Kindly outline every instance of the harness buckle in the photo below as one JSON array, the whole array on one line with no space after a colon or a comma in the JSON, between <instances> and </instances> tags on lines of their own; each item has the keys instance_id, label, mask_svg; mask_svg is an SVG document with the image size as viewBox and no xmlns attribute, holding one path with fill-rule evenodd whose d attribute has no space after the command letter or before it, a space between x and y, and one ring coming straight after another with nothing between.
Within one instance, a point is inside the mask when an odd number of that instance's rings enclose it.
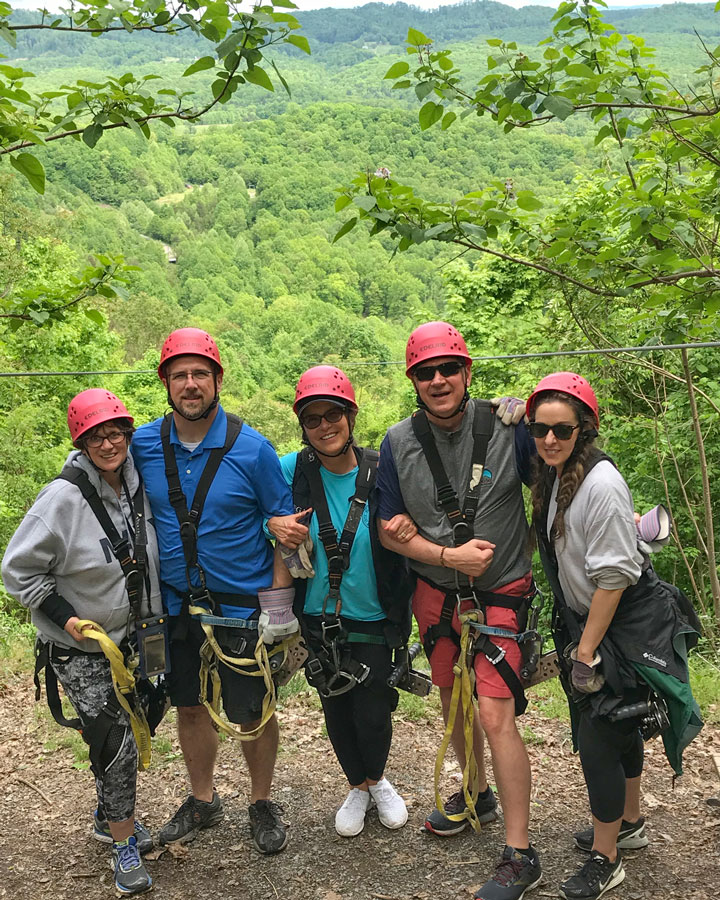
<instances>
[{"instance_id":1,"label":"harness buckle","mask_svg":"<svg viewBox=\"0 0 720 900\"><path fill-rule=\"evenodd\" d=\"M341 622L336 616L331 619L327 619L323 618L321 622L322 642L328 645L332 644L341 637L343 630Z\"/></svg>"},{"instance_id":2,"label":"harness buckle","mask_svg":"<svg viewBox=\"0 0 720 900\"><path fill-rule=\"evenodd\" d=\"M506 653L505 649L495 644L491 641L487 641L493 649L493 655L491 655L485 649L482 651L488 660L493 666L497 666L505 657Z\"/></svg>"}]
</instances>

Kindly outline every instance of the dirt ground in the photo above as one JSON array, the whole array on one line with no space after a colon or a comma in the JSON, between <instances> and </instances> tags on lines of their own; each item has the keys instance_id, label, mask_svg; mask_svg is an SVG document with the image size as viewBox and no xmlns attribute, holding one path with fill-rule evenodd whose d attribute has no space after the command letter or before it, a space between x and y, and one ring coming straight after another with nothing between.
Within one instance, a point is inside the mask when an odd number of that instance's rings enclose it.
<instances>
[{"instance_id":1,"label":"dirt ground","mask_svg":"<svg viewBox=\"0 0 720 900\"><path fill-rule=\"evenodd\" d=\"M282 750L278 760L275 798L282 803L292 826L289 847L277 857L262 857L251 846L246 810L248 781L237 745L228 739L221 744L216 786L225 800L226 818L222 825L202 833L179 859L168 852L148 863L156 896L175 899L214 896L235 900L467 900L492 871L503 844L502 821L486 827L479 836L470 831L444 840L418 830L432 806L432 770L441 731L440 720L412 721L397 716L388 774L408 803L410 818L405 828L394 833L382 827L372 811L362 834L354 839L339 838L333 828L334 813L348 790L323 730L321 716L308 694L289 700L281 711ZM94 793L90 772L76 769L72 751L49 742L61 730L34 710L31 680L23 676L3 685L0 699L0 897L21 900L112 897L113 893L108 847L90 838ZM627 880L609 896L625 900L685 898L713 900L720 895L720 807L707 800L720 794L720 786L711 756L720 753L720 730L708 727L686 753L686 773L672 790L672 773L658 744L648 744L644 799L651 841L647 850L626 853ZM567 725L541 716L532 704L521 721L533 767L531 833L543 863L544 881L530 897L557 897L557 885L582 862L584 856L572 848L571 832L587 823L586 800L577 758L571 755ZM159 730L163 752L150 771L140 775L138 814L151 830L157 830L179 805L186 793L184 768L174 740L173 725L166 721ZM444 793L455 790L453 765L446 763Z\"/></svg>"}]
</instances>

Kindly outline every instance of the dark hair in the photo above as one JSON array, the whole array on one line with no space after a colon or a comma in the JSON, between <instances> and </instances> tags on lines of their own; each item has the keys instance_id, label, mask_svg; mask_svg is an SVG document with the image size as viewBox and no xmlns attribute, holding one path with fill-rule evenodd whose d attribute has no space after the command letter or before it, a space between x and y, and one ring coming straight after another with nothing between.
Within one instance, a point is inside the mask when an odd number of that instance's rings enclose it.
<instances>
[{"instance_id":1,"label":"dark hair","mask_svg":"<svg viewBox=\"0 0 720 900\"><path fill-rule=\"evenodd\" d=\"M86 450L86 440L97 432L98 429L105 425L115 424L118 431L125 433L129 445L131 439L136 429L130 420L124 417L118 417L118 418L107 420L91 428L80 437L75 445Z\"/></svg>"},{"instance_id":2,"label":"dark hair","mask_svg":"<svg viewBox=\"0 0 720 900\"><path fill-rule=\"evenodd\" d=\"M557 512L552 531L552 538L562 537L565 533L564 522L565 513L585 477L587 464L599 451L594 445L597 432L594 419L588 407L579 400L564 392L548 391L540 394L533 408L533 418L539 407L545 403L556 401L564 402L572 408L576 421L581 427L573 451L564 465L559 481L557 493ZM547 465L538 455L533 461L531 488L533 524L537 524L547 511L543 510L546 494L553 477L553 467Z\"/></svg>"}]
</instances>

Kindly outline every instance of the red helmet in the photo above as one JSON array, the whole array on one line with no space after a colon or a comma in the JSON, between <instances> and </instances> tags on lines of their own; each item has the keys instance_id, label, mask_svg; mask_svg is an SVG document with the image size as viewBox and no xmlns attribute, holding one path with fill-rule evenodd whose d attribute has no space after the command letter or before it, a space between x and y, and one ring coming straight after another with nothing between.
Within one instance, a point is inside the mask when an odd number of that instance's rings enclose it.
<instances>
[{"instance_id":1,"label":"red helmet","mask_svg":"<svg viewBox=\"0 0 720 900\"><path fill-rule=\"evenodd\" d=\"M596 396L588 381L578 374L571 372L558 372L547 376L540 381L527 401L526 407L528 416L532 417L539 393L547 391L554 391L567 394L581 401L592 413L596 426L599 427L599 409Z\"/></svg>"},{"instance_id":2,"label":"red helmet","mask_svg":"<svg viewBox=\"0 0 720 900\"><path fill-rule=\"evenodd\" d=\"M419 364L429 359L445 356L455 356L471 362L471 358L462 335L451 325L447 322L433 321L424 324L415 329L409 337L406 348L406 375L410 376L411 370Z\"/></svg>"},{"instance_id":3,"label":"red helmet","mask_svg":"<svg viewBox=\"0 0 720 900\"><path fill-rule=\"evenodd\" d=\"M302 407L315 400L325 399L339 402L351 407L354 411L358 409L352 384L345 373L335 366L321 365L310 368L301 375L297 385L293 410L298 415Z\"/></svg>"},{"instance_id":4,"label":"red helmet","mask_svg":"<svg viewBox=\"0 0 720 900\"><path fill-rule=\"evenodd\" d=\"M72 441L76 446L80 437L90 429L105 422L120 418L127 419L132 424L134 420L123 403L112 393L103 389L93 388L77 394L71 401L68 407L67 417L68 425Z\"/></svg>"},{"instance_id":5,"label":"red helmet","mask_svg":"<svg viewBox=\"0 0 720 900\"><path fill-rule=\"evenodd\" d=\"M218 348L212 337L206 332L200 329L189 327L175 330L167 338L162 347L160 363L158 369L158 374L162 379L165 364L172 358L185 355L195 355L205 357L211 360L218 366L220 375L224 374Z\"/></svg>"}]
</instances>

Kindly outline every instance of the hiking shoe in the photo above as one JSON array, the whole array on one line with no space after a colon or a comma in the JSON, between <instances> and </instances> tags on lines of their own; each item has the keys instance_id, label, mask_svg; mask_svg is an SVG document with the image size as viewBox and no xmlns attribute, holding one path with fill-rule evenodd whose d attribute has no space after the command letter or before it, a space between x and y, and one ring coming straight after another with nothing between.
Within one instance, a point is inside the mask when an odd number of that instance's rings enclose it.
<instances>
[{"instance_id":1,"label":"hiking shoe","mask_svg":"<svg viewBox=\"0 0 720 900\"><path fill-rule=\"evenodd\" d=\"M378 815L381 824L390 829L399 829L406 824L408 817L407 809L404 801L389 780L383 777L376 785L369 785L369 792L377 807Z\"/></svg>"},{"instance_id":2,"label":"hiking shoe","mask_svg":"<svg viewBox=\"0 0 720 900\"><path fill-rule=\"evenodd\" d=\"M158 836L158 841L160 845L176 842L186 843L194 840L199 830L211 827L220 823L224 817L223 804L215 790L211 802L197 800L192 794L186 799L169 822L162 827Z\"/></svg>"},{"instance_id":3,"label":"hiking shoe","mask_svg":"<svg viewBox=\"0 0 720 900\"><path fill-rule=\"evenodd\" d=\"M505 846L501 859L492 878L484 884L474 896L476 900L521 900L525 893L540 884L542 877L540 862L538 855L533 847L522 853L509 846Z\"/></svg>"},{"instance_id":4,"label":"hiking shoe","mask_svg":"<svg viewBox=\"0 0 720 900\"><path fill-rule=\"evenodd\" d=\"M642 849L650 844L645 829L645 817L640 817L634 824L623 819L621 825L616 844L619 849ZM591 827L574 834L574 842L577 848L588 853L592 851L594 840L594 829Z\"/></svg>"},{"instance_id":5,"label":"hiking shoe","mask_svg":"<svg viewBox=\"0 0 720 900\"><path fill-rule=\"evenodd\" d=\"M560 886L559 895L566 900L593 900L600 897L623 881L625 877L625 871L622 864L621 855L618 851L616 862L612 862L599 851L595 850L577 873L568 879Z\"/></svg>"},{"instance_id":6,"label":"hiking shoe","mask_svg":"<svg viewBox=\"0 0 720 900\"><path fill-rule=\"evenodd\" d=\"M335 818L335 828L338 834L345 837L352 837L358 835L364 828L366 812L374 802L369 792L352 787L344 802L337 812Z\"/></svg>"},{"instance_id":7,"label":"hiking shoe","mask_svg":"<svg viewBox=\"0 0 720 900\"><path fill-rule=\"evenodd\" d=\"M288 840L288 832L289 824L283 820L282 815L284 811L282 807L273 801L261 799L248 807L252 837L256 848L262 853L271 854L279 852L285 848Z\"/></svg>"},{"instance_id":8,"label":"hiking shoe","mask_svg":"<svg viewBox=\"0 0 720 900\"><path fill-rule=\"evenodd\" d=\"M138 851L143 855L153 849L153 839L149 832L141 823L136 820L134 824L134 836L137 843ZM100 819L97 810L94 814L94 825L93 836L97 841L105 843L113 843L113 839L107 819Z\"/></svg>"},{"instance_id":9,"label":"hiking shoe","mask_svg":"<svg viewBox=\"0 0 720 900\"><path fill-rule=\"evenodd\" d=\"M152 879L146 870L140 855L135 837L131 836L125 840L112 843L112 856L114 871L114 881L116 889L120 892L126 894L132 894L144 892L152 887Z\"/></svg>"},{"instance_id":10,"label":"hiking shoe","mask_svg":"<svg viewBox=\"0 0 720 900\"><path fill-rule=\"evenodd\" d=\"M439 836L451 836L459 833L464 830L468 823L468 820L454 821L449 819L436 808L430 815L421 830L433 833ZM489 794L485 797L479 796L475 805L476 813L481 824L486 824L497 819L497 801L492 789L488 788ZM460 814L467 808L463 792L459 791L451 796L444 805L444 810L447 815L455 815Z\"/></svg>"}]
</instances>

